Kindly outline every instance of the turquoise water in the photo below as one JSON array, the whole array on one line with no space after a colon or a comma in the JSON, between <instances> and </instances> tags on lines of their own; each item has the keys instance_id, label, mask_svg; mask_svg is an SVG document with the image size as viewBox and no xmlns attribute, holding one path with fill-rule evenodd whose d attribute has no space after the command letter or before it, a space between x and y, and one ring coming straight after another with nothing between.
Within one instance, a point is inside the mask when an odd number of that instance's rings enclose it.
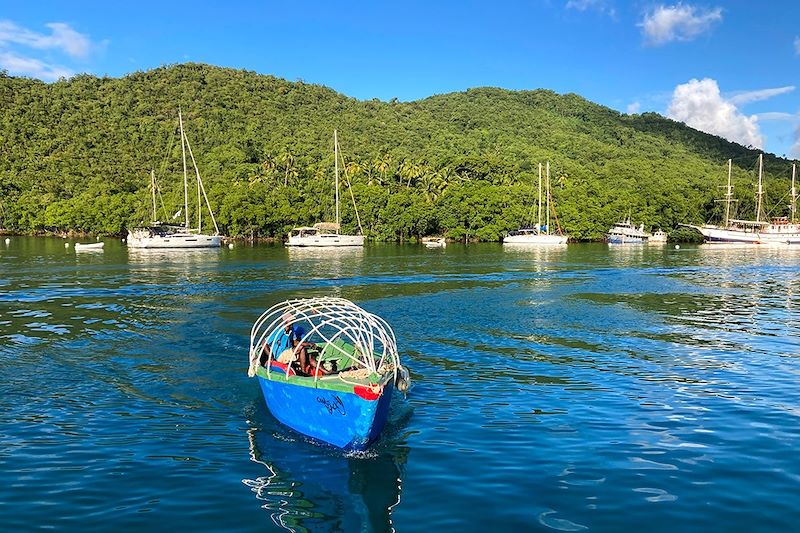
<instances>
[{"instance_id":1,"label":"turquoise water","mask_svg":"<svg viewBox=\"0 0 800 533\"><path fill-rule=\"evenodd\" d=\"M60 239L12 237L0 250L0 531L54 528L63 531L192 529L198 531L432 531L792 530L800 518L800 251L576 245L554 250L510 250L498 245L449 246L444 250L388 245L331 253L262 246L179 253L134 253L111 239L103 252L76 252ZM397 394L383 438L368 453L351 455L310 442L277 423L266 410L257 383L246 376L249 328L262 310L285 298L331 294L351 299L390 321L415 383L406 398Z\"/></svg>"}]
</instances>

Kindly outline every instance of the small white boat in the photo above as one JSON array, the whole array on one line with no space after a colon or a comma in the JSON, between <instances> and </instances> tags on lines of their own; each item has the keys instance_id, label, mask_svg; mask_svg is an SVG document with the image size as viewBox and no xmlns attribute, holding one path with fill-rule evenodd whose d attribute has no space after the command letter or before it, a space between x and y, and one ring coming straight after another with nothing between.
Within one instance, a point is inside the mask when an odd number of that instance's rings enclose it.
<instances>
[{"instance_id":1,"label":"small white boat","mask_svg":"<svg viewBox=\"0 0 800 533\"><path fill-rule=\"evenodd\" d=\"M102 250L104 246L104 242L98 242L94 243L75 243L74 247L76 251L83 250Z\"/></svg>"},{"instance_id":2,"label":"small white boat","mask_svg":"<svg viewBox=\"0 0 800 533\"><path fill-rule=\"evenodd\" d=\"M661 230L655 230L652 234L648 239L648 244L663 244L667 242L668 237L667 233Z\"/></svg>"},{"instance_id":3,"label":"small white boat","mask_svg":"<svg viewBox=\"0 0 800 533\"><path fill-rule=\"evenodd\" d=\"M431 237L425 237L420 241L428 248L442 248L446 247L446 239L443 237L437 237L433 236Z\"/></svg>"}]
</instances>

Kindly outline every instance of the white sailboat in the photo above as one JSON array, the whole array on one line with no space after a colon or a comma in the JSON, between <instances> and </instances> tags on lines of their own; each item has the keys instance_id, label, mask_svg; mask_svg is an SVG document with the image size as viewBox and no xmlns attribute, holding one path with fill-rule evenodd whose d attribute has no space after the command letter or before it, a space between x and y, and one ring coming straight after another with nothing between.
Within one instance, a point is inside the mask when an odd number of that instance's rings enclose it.
<instances>
[{"instance_id":1,"label":"white sailboat","mask_svg":"<svg viewBox=\"0 0 800 533\"><path fill-rule=\"evenodd\" d=\"M173 249L216 248L220 247L221 239L218 226L205 191L199 171L188 139L183 128L182 114L179 109L179 127L180 131L184 181L184 202L183 211L185 219L183 226L157 221L156 195L157 189L154 172L151 172L151 185L153 205L153 222L147 227L135 229L129 233L127 241L128 247L142 249ZM188 190L188 177L186 159L187 150L194 166L197 188L197 229L190 228L190 220ZM202 234L202 211L201 194L210 214L215 230L213 235ZM179 210L176 216L181 215Z\"/></svg>"},{"instance_id":2,"label":"white sailboat","mask_svg":"<svg viewBox=\"0 0 800 533\"><path fill-rule=\"evenodd\" d=\"M536 228L523 228L510 232L503 240L503 244L515 245L519 244L526 245L562 245L567 243L569 236L562 234L559 229L558 233L551 233L550 216L551 209L550 178L549 160L546 165L546 177L545 181L546 197L546 207L545 226L542 225L542 166L540 162L539 167L538 198L538 205L537 224Z\"/></svg>"},{"instance_id":3,"label":"white sailboat","mask_svg":"<svg viewBox=\"0 0 800 533\"><path fill-rule=\"evenodd\" d=\"M764 216L762 202L764 192L762 179L763 171L763 154L759 154L758 186L756 196L755 220L734 219L730 217L730 205L734 202L731 183L731 159L728 160L728 177L727 190L724 201L726 205L724 222L721 226L708 224L701 226L685 224L684 226L694 228L703 235L705 243L714 244L749 244L772 245L800 245L800 225L796 217L797 192L795 186L796 165L793 164L791 194L790 217L774 217L768 222Z\"/></svg>"},{"instance_id":4,"label":"white sailboat","mask_svg":"<svg viewBox=\"0 0 800 533\"><path fill-rule=\"evenodd\" d=\"M310 227L299 227L292 229L288 237L287 246L306 247L325 247L329 248L348 247L360 247L364 245L364 235L349 235L340 233L339 198L339 148L337 131L334 129L335 180L335 223L323 222L317 223ZM360 231L361 229L360 217L356 208L356 215ZM351 189L350 194L355 209L355 202Z\"/></svg>"}]
</instances>

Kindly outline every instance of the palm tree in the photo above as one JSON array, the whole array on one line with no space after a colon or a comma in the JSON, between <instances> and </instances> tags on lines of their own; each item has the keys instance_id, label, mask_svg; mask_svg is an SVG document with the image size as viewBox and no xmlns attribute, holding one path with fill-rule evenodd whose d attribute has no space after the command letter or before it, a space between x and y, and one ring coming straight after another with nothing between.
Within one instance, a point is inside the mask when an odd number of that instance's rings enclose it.
<instances>
[{"instance_id":1,"label":"palm tree","mask_svg":"<svg viewBox=\"0 0 800 533\"><path fill-rule=\"evenodd\" d=\"M289 175L291 170L294 170L295 162L296 162L295 157L287 146L281 153L279 157L279 161L285 172L284 177L284 186L288 186Z\"/></svg>"}]
</instances>

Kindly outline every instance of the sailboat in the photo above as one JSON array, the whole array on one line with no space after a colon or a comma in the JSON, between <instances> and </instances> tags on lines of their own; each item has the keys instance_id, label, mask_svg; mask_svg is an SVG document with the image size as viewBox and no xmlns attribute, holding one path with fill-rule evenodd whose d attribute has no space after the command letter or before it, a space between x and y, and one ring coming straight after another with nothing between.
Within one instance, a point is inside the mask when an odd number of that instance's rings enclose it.
<instances>
[{"instance_id":1,"label":"sailboat","mask_svg":"<svg viewBox=\"0 0 800 533\"><path fill-rule=\"evenodd\" d=\"M184 179L184 225L180 226L173 223L158 221L156 200L157 190L154 171L151 171L151 189L153 205L153 221L149 226L132 230L129 234L127 244L129 248L151 249L219 248L221 243L218 226L205 191L199 171L187 136L184 131L181 110L178 114ZM188 175L187 171L186 156L187 150L189 154L195 170L197 189L197 229L190 228L189 197ZM201 194L204 199L212 220L215 230L213 235L202 234L202 213ZM172 219L179 217L182 211L178 211Z\"/></svg>"},{"instance_id":2,"label":"sailboat","mask_svg":"<svg viewBox=\"0 0 800 533\"><path fill-rule=\"evenodd\" d=\"M288 237L287 246L308 247L360 247L364 245L364 235L349 235L340 233L339 198L339 164L340 156L337 130L334 130L335 179L335 222L319 222L310 227L299 227L292 229ZM359 227L361 229L360 218L356 209L356 215ZM355 202L351 189L350 194L355 209Z\"/></svg>"},{"instance_id":3,"label":"sailboat","mask_svg":"<svg viewBox=\"0 0 800 533\"><path fill-rule=\"evenodd\" d=\"M701 226L687 224L683 226L694 228L702 234L706 243L715 244L731 244L800 245L800 225L796 217L798 193L795 186L796 164L792 168L792 175L790 217L774 217L768 222L763 211L762 200L764 193L762 176L763 172L763 154L759 154L758 184L756 197L755 220L746 220L731 218L731 204L734 203L731 181L731 171L732 161L728 159L728 175L727 190L724 201L726 205L724 218L722 226L708 224Z\"/></svg>"},{"instance_id":4,"label":"sailboat","mask_svg":"<svg viewBox=\"0 0 800 533\"><path fill-rule=\"evenodd\" d=\"M561 233L560 228L557 233L551 233L550 215L551 211L550 176L549 160L546 165L546 177L545 181L546 197L546 207L545 226L542 225L542 166L540 162L539 167L538 198L538 207L537 224L536 228L522 228L518 230L512 231L503 239L503 244L548 245L562 245L567 243L569 236Z\"/></svg>"}]
</instances>

